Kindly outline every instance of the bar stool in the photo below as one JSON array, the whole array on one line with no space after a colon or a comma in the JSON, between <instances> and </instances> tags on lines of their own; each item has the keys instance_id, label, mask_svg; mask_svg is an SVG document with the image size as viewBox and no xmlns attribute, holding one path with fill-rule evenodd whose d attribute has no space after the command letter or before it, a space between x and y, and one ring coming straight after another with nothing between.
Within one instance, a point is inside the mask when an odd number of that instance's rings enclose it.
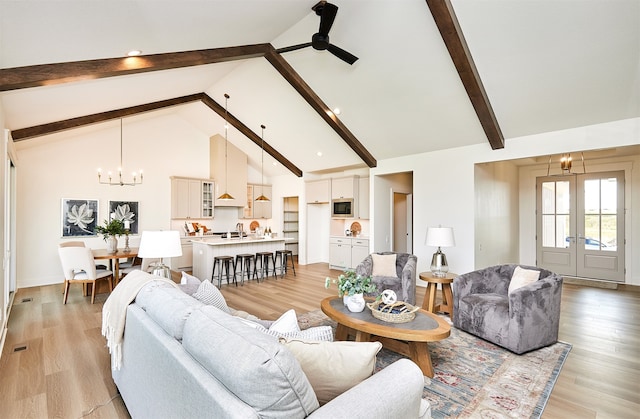
<instances>
[{"instance_id":1,"label":"bar stool","mask_svg":"<svg viewBox=\"0 0 640 419\"><path fill-rule=\"evenodd\" d=\"M274 271L273 273L276 277L276 269L280 270L281 277L283 278L286 273L288 269L288 260L292 261L291 262L291 267L295 277L295 270L292 250L276 250L274 260ZM280 263L278 266L277 264L279 258Z\"/></svg>"},{"instance_id":2,"label":"bar stool","mask_svg":"<svg viewBox=\"0 0 640 419\"><path fill-rule=\"evenodd\" d=\"M222 287L221 286L223 274L223 267L226 272L225 277L226 275L227 284L229 284L229 280L231 276L230 272L230 265L233 265L233 256L215 256L213 265L211 281L213 282L216 275L216 266L218 269L218 288ZM237 285L235 278L235 272L234 270L233 282Z\"/></svg>"},{"instance_id":3,"label":"bar stool","mask_svg":"<svg viewBox=\"0 0 640 419\"><path fill-rule=\"evenodd\" d=\"M240 264L240 277L241 285L245 284L244 283L245 273L248 281L251 279L252 272L251 269L251 263L254 258L254 254L249 254L243 253L245 254L237 254L236 256L234 268L234 279L238 270L238 264Z\"/></svg>"},{"instance_id":4,"label":"bar stool","mask_svg":"<svg viewBox=\"0 0 640 419\"><path fill-rule=\"evenodd\" d=\"M270 260L273 265L275 270L275 265L274 256L273 252L264 251L262 252L258 252L255 254L254 271L254 275L259 281L258 274L259 270L261 273L261 278L264 280L265 277L269 275L269 266ZM260 268L258 271L258 262L260 262Z\"/></svg>"}]
</instances>

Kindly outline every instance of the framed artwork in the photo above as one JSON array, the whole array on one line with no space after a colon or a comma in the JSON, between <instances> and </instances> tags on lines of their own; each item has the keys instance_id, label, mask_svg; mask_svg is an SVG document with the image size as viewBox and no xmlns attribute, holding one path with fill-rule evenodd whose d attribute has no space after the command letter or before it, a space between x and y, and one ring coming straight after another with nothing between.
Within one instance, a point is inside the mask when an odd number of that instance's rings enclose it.
<instances>
[{"instance_id":1,"label":"framed artwork","mask_svg":"<svg viewBox=\"0 0 640 419\"><path fill-rule=\"evenodd\" d=\"M97 236L94 230L97 224L98 210L98 200L67 199L63 198L62 201L61 215L62 237Z\"/></svg>"},{"instance_id":2,"label":"framed artwork","mask_svg":"<svg viewBox=\"0 0 640 419\"><path fill-rule=\"evenodd\" d=\"M129 225L130 234L138 234L139 220L139 205L137 201L109 201L109 219L113 218L121 221L126 224L127 221Z\"/></svg>"}]
</instances>

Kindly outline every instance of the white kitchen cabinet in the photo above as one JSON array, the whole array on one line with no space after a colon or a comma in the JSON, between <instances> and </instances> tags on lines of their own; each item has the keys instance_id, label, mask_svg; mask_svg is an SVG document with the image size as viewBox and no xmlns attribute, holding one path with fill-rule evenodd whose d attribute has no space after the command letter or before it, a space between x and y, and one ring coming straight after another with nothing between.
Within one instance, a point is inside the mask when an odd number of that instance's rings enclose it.
<instances>
[{"instance_id":1,"label":"white kitchen cabinet","mask_svg":"<svg viewBox=\"0 0 640 419\"><path fill-rule=\"evenodd\" d=\"M216 135L210 138L210 177L216 181L214 205L224 207L244 207L247 203L246 193L248 170L247 155L239 149L230 143L225 144L225 139L221 135ZM216 198L226 192L231 195L234 199L228 200L220 200ZM226 144L226 159L225 156L225 146Z\"/></svg>"},{"instance_id":2,"label":"white kitchen cabinet","mask_svg":"<svg viewBox=\"0 0 640 419\"><path fill-rule=\"evenodd\" d=\"M191 271L193 264L193 245L191 241L192 238L181 238L182 256L178 257L174 257L169 259L169 266L171 270L178 271Z\"/></svg>"},{"instance_id":3,"label":"white kitchen cabinet","mask_svg":"<svg viewBox=\"0 0 640 419\"><path fill-rule=\"evenodd\" d=\"M321 180L309 181L305 183L305 199L307 204L329 203L331 198L331 179L323 179Z\"/></svg>"},{"instance_id":4,"label":"white kitchen cabinet","mask_svg":"<svg viewBox=\"0 0 640 419\"><path fill-rule=\"evenodd\" d=\"M358 177L354 176L339 178L335 178L331 179L331 199L338 199L347 198L357 200L358 198Z\"/></svg>"},{"instance_id":5,"label":"white kitchen cabinet","mask_svg":"<svg viewBox=\"0 0 640 419\"><path fill-rule=\"evenodd\" d=\"M360 177L358 181L358 197L357 201L358 209L357 218L364 219L370 219L369 204L369 199L370 195L369 190L369 177Z\"/></svg>"},{"instance_id":6,"label":"white kitchen cabinet","mask_svg":"<svg viewBox=\"0 0 640 419\"><path fill-rule=\"evenodd\" d=\"M351 263L353 270L370 254L369 249L369 240L365 239L351 238L352 245L351 250Z\"/></svg>"},{"instance_id":7,"label":"white kitchen cabinet","mask_svg":"<svg viewBox=\"0 0 640 419\"><path fill-rule=\"evenodd\" d=\"M331 269L340 269L344 270L349 269L355 269L360 262L369 255L369 240L367 239L334 236L330 238L329 264Z\"/></svg>"},{"instance_id":8,"label":"white kitchen cabinet","mask_svg":"<svg viewBox=\"0 0 640 419\"><path fill-rule=\"evenodd\" d=\"M253 185L253 218L257 218L268 219L272 218L272 185L257 185ZM269 198L269 201L255 201L261 194Z\"/></svg>"},{"instance_id":9,"label":"white kitchen cabinet","mask_svg":"<svg viewBox=\"0 0 640 419\"><path fill-rule=\"evenodd\" d=\"M330 238L329 261L330 269L340 269L344 270L351 267L351 239L347 238L342 238L332 237Z\"/></svg>"},{"instance_id":10,"label":"white kitchen cabinet","mask_svg":"<svg viewBox=\"0 0 640 419\"><path fill-rule=\"evenodd\" d=\"M247 184L246 190L245 195L246 193L246 203L244 207L239 209L239 218L250 219L254 217L253 185Z\"/></svg>"},{"instance_id":11,"label":"white kitchen cabinet","mask_svg":"<svg viewBox=\"0 0 640 419\"><path fill-rule=\"evenodd\" d=\"M172 219L209 218L213 218L213 206L212 193L215 183L211 180L196 179L177 177L171 177L171 213Z\"/></svg>"}]
</instances>

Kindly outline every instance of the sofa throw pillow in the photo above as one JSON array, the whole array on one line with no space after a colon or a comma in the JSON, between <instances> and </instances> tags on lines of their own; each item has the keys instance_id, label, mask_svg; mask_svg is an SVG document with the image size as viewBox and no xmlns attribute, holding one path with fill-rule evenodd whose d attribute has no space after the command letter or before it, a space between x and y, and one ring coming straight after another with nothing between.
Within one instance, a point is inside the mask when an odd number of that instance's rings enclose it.
<instances>
[{"instance_id":1,"label":"sofa throw pillow","mask_svg":"<svg viewBox=\"0 0 640 419\"><path fill-rule=\"evenodd\" d=\"M397 277L396 266L396 254L382 255L373 253L375 254L371 254L373 264L372 271L372 276L378 276Z\"/></svg>"},{"instance_id":2,"label":"sofa throw pillow","mask_svg":"<svg viewBox=\"0 0 640 419\"><path fill-rule=\"evenodd\" d=\"M226 315L212 306L206 306L193 312L185 324L183 343L183 348L224 386L238 398L255 410L255 416L266 418L305 418L319 406L312 387L299 364L291 352L282 347L277 340L242 324L239 318Z\"/></svg>"},{"instance_id":3,"label":"sofa throw pillow","mask_svg":"<svg viewBox=\"0 0 640 419\"><path fill-rule=\"evenodd\" d=\"M188 295L192 296L198 289L201 283L201 281L197 278L182 271L182 276L180 284L178 285L181 290Z\"/></svg>"},{"instance_id":4,"label":"sofa throw pillow","mask_svg":"<svg viewBox=\"0 0 640 419\"><path fill-rule=\"evenodd\" d=\"M312 342L295 339L280 338L280 342L293 353L312 386L321 406L371 376L375 370L376 356L382 347L381 342L354 342L346 341L324 342Z\"/></svg>"},{"instance_id":5,"label":"sofa throw pillow","mask_svg":"<svg viewBox=\"0 0 640 419\"><path fill-rule=\"evenodd\" d=\"M517 289L527 285L536 281L539 279L540 272L536 270L525 269L517 266L514 271L509 285L508 292L509 294Z\"/></svg>"},{"instance_id":6,"label":"sofa throw pillow","mask_svg":"<svg viewBox=\"0 0 640 419\"><path fill-rule=\"evenodd\" d=\"M180 284L187 285L200 285L202 281L196 277L187 273L183 271L182 270L181 276L181 280Z\"/></svg>"},{"instance_id":7,"label":"sofa throw pillow","mask_svg":"<svg viewBox=\"0 0 640 419\"><path fill-rule=\"evenodd\" d=\"M295 310L291 309L284 313L276 320L270 325L269 330L277 333L281 333L298 332L300 331Z\"/></svg>"},{"instance_id":8,"label":"sofa throw pillow","mask_svg":"<svg viewBox=\"0 0 640 419\"><path fill-rule=\"evenodd\" d=\"M329 326L319 326L313 327L303 330L280 331L271 329L266 327L259 322L254 321L242 318L238 319L246 325L274 338L275 339L283 338L298 339L308 341L324 341L329 342L333 341L333 329Z\"/></svg>"},{"instance_id":9,"label":"sofa throw pillow","mask_svg":"<svg viewBox=\"0 0 640 419\"><path fill-rule=\"evenodd\" d=\"M230 311L223 296L216 286L212 284L210 280L204 280L200 285L197 290L192 296L203 303L209 305L211 305L227 313L231 312Z\"/></svg>"}]
</instances>

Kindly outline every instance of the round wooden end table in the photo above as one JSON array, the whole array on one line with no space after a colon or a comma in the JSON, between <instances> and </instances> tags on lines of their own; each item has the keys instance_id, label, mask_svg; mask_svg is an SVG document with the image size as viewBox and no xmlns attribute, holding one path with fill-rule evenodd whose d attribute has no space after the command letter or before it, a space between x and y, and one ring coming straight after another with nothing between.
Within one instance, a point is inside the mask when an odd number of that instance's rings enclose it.
<instances>
[{"instance_id":1,"label":"round wooden end table","mask_svg":"<svg viewBox=\"0 0 640 419\"><path fill-rule=\"evenodd\" d=\"M430 272L423 272L419 274L420 279L425 281L428 283L422 307L423 309L433 313L442 312L448 313L450 318L453 319L453 302L451 284L457 275L454 273L447 273L445 277L436 277ZM436 305L436 293L438 284L442 284L442 304Z\"/></svg>"}]
</instances>

